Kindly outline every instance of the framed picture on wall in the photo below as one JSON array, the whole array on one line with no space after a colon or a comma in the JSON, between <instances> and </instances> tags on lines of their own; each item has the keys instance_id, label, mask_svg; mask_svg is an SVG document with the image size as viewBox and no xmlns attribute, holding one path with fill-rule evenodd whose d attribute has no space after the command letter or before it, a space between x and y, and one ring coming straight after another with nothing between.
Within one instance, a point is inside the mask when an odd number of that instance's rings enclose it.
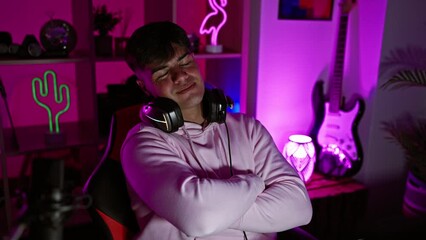
<instances>
[{"instance_id":1,"label":"framed picture on wall","mask_svg":"<svg viewBox=\"0 0 426 240\"><path fill-rule=\"evenodd\" d=\"M333 0L279 0L278 19L303 20L331 20L333 11Z\"/></svg>"}]
</instances>

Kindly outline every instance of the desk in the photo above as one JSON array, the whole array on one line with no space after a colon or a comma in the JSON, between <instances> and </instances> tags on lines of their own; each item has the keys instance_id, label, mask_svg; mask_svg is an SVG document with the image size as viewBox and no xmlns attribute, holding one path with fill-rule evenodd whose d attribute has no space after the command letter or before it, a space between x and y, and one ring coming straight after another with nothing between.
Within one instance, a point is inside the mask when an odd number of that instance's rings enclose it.
<instances>
[{"instance_id":1,"label":"desk","mask_svg":"<svg viewBox=\"0 0 426 240\"><path fill-rule=\"evenodd\" d=\"M16 137L16 141L14 139L13 133L12 129L8 128L3 129L3 133L4 153L8 156L39 152L43 152L62 149L77 148L88 146L97 146L98 142L97 127L89 122L69 122L61 124L61 128L65 135L65 140L63 143L55 144L47 144L45 141L45 135L48 130L48 126L43 125L19 127L15 128ZM17 146L13 146L15 141L17 142Z\"/></svg>"},{"instance_id":2,"label":"desk","mask_svg":"<svg viewBox=\"0 0 426 240\"><path fill-rule=\"evenodd\" d=\"M348 240L355 239L363 221L367 206L368 191L364 185L351 178L345 178L337 180L329 179L320 174L315 173L306 185L313 207L313 217L309 225L301 227L321 240L331 240L340 239Z\"/></svg>"}]
</instances>

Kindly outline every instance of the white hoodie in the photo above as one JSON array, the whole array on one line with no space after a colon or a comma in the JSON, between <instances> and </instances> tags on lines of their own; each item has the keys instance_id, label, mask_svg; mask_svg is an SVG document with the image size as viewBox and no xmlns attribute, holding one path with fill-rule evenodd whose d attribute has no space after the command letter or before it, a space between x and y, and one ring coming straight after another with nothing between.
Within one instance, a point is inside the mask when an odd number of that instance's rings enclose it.
<instances>
[{"instance_id":1,"label":"white hoodie","mask_svg":"<svg viewBox=\"0 0 426 240\"><path fill-rule=\"evenodd\" d=\"M143 123L139 124L130 130L123 144L121 154L123 169L127 178L132 204L142 230L138 239L156 240L171 239L243 239L244 230L249 240L276 239L276 233L309 223L312 216L312 206L304 184L292 167L287 163L268 132L259 121L241 114L227 114L226 124L211 123L204 128L198 124L187 122L175 133L167 133Z\"/></svg>"}]
</instances>

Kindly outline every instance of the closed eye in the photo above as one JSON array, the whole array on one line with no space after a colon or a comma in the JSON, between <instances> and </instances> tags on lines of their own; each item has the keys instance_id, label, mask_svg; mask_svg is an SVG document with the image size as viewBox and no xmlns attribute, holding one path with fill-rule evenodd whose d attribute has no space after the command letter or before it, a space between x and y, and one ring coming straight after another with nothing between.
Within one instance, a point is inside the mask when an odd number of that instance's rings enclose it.
<instances>
[{"instance_id":1,"label":"closed eye","mask_svg":"<svg viewBox=\"0 0 426 240\"><path fill-rule=\"evenodd\" d=\"M193 63L193 59L191 55L186 55L185 58L182 59L179 65L182 67L188 66L192 64Z\"/></svg>"},{"instance_id":2,"label":"closed eye","mask_svg":"<svg viewBox=\"0 0 426 240\"><path fill-rule=\"evenodd\" d=\"M181 63L180 66L187 66L191 64L191 62L187 62L185 63Z\"/></svg>"},{"instance_id":3,"label":"closed eye","mask_svg":"<svg viewBox=\"0 0 426 240\"><path fill-rule=\"evenodd\" d=\"M169 72L169 70L162 70L164 71L159 71L154 75L157 75L154 80L156 81L154 82L158 82L164 79L168 76Z\"/></svg>"}]
</instances>

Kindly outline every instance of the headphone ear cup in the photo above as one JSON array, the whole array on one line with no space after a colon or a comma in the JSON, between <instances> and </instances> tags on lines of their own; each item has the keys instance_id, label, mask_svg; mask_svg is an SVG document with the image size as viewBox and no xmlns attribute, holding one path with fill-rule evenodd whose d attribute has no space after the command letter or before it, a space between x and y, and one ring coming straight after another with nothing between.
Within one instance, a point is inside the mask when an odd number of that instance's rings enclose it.
<instances>
[{"instance_id":1,"label":"headphone ear cup","mask_svg":"<svg viewBox=\"0 0 426 240\"><path fill-rule=\"evenodd\" d=\"M213 89L206 89L205 92L203 99L203 114L206 119L210 122L213 122L224 123L226 119L226 111L227 107L231 105L233 103L228 102L229 98L225 96L225 95L222 90L215 88Z\"/></svg>"},{"instance_id":2,"label":"headphone ear cup","mask_svg":"<svg viewBox=\"0 0 426 240\"><path fill-rule=\"evenodd\" d=\"M141 118L143 121L151 123L154 126L160 129L165 132L169 133L177 131L184 124L183 117L181 110L178 104L174 101L168 98L161 97L153 99L154 100L145 105L141 109Z\"/></svg>"}]
</instances>

